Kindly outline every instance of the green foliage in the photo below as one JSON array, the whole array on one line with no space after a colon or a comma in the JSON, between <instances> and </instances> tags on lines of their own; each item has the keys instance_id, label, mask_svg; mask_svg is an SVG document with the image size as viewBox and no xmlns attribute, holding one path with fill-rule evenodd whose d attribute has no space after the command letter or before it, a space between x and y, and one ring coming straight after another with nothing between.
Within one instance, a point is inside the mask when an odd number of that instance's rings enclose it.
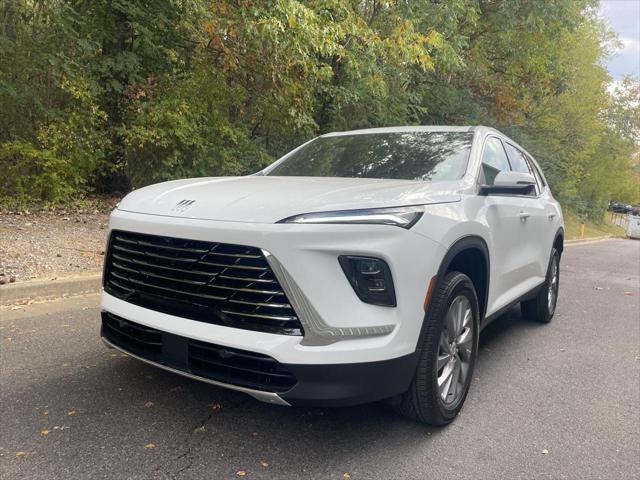
<instances>
[{"instance_id":1,"label":"green foliage","mask_svg":"<svg viewBox=\"0 0 640 480\"><path fill-rule=\"evenodd\" d=\"M268 164L272 160L260 146L250 140L250 133L242 123L232 124L226 113L240 93L224 88L221 80L213 76L207 77L208 72L199 71L171 85L157 86L152 93L153 101L141 97L135 104L136 114L128 127L122 129L127 161L127 176L134 187L164 180L191 176L224 175L241 175L255 172ZM212 94L202 98L202 89Z\"/></svg>"},{"instance_id":2,"label":"green foliage","mask_svg":"<svg viewBox=\"0 0 640 480\"><path fill-rule=\"evenodd\" d=\"M451 0L443 1L316 0L6 0L0 4L0 159L6 172L0 196L15 195L61 201L76 193L121 192L158 181L191 176L242 175L258 170L294 146L316 134L336 130L406 124L488 124L504 130L532 152L541 163L556 195L584 216L598 217L609 200L639 201L637 153L640 141L640 85L637 79L626 79L612 97L607 91L609 77L601 65L613 39L595 15L598 0Z\"/></svg>"},{"instance_id":3,"label":"green foliage","mask_svg":"<svg viewBox=\"0 0 640 480\"><path fill-rule=\"evenodd\" d=\"M0 178L0 198L7 197L23 197L52 202L68 200L75 190L75 184L78 179L74 174L65 160L54 156L51 152L45 149L38 148L32 144L19 141L4 142L0 147L0 170L4 173Z\"/></svg>"}]
</instances>

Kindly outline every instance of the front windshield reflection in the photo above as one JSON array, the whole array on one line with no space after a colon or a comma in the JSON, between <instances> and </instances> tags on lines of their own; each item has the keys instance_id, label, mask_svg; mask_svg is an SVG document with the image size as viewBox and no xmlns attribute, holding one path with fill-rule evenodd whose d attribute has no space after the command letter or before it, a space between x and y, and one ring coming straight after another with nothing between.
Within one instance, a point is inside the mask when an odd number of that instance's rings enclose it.
<instances>
[{"instance_id":1,"label":"front windshield reflection","mask_svg":"<svg viewBox=\"0 0 640 480\"><path fill-rule=\"evenodd\" d=\"M377 133L320 137L294 153L267 174L271 176L293 176L338 177L423 180L456 180L463 174L472 144L473 134L468 132L401 132L397 133Z\"/></svg>"}]
</instances>

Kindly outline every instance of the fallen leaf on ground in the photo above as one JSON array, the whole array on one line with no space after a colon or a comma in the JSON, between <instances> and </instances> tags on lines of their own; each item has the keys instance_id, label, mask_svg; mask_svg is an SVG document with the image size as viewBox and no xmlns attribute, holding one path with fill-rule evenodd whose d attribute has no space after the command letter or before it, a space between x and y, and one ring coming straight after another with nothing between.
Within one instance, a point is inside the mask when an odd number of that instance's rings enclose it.
<instances>
[{"instance_id":1,"label":"fallen leaf on ground","mask_svg":"<svg viewBox=\"0 0 640 480\"><path fill-rule=\"evenodd\" d=\"M22 451L19 451L15 453L16 457L23 457L27 455L26 452Z\"/></svg>"},{"instance_id":2,"label":"fallen leaf on ground","mask_svg":"<svg viewBox=\"0 0 640 480\"><path fill-rule=\"evenodd\" d=\"M205 430L205 426L203 425L199 427L198 427L193 430L195 432L193 433L198 432L204 432Z\"/></svg>"},{"instance_id":3,"label":"fallen leaf on ground","mask_svg":"<svg viewBox=\"0 0 640 480\"><path fill-rule=\"evenodd\" d=\"M247 475L246 471L242 470L240 470L236 472L236 475L240 477L243 477Z\"/></svg>"},{"instance_id":4,"label":"fallen leaf on ground","mask_svg":"<svg viewBox=\"0 0 640 480\"><path fill-rule=\"evenodd\" d=\"M46 409L43 413L44 417L45 416L49 415L49 411L47 410Z\"/></svg>"},{"instance_id":5,"label":"fallen leaf on ground","mask_svg":"<svg viewBox=\"0 0 640 480\"><path fill-rule=\"evenodd\" d=\"M345 472L344 474L343 472L342 478L346 480L351 478L351 475L349 473Z\"/></svg>"},{"instance_id":6,"label":"fallen leaf on ground","mask_svg":"<svg viewBox=\"0 0 640 480\"><path fill-rule=\"evenodd\" d=\"M269 466L269 463L263 460L260 461L261 466L265 468Z\"/></svg>"},{"instance_id":7,"label":"fallen leaf on ground","mask_svg":"<svg viewBox=\"0 0 640 480\"><path fill-rule=\"evenodd\" d=\"M149 408L154 406L154 403L152 401L149 401L145 402L144 406L145 408Z\"/></svg>"},{"instance_id":8,"label":"fallen leaf on ground","mask_svg":"<svg viewBox=\"0 0 640 480\"><path fill-rule=\"evenodd\" d=\"M68 416L72 416L76 414L76 411L75 410L71 410L67 412L67 414Z\"/></svg>"},{"instance_id":9,"label":"fallen leaf on ground","mask_svg":"<svg viewBox=\"0 0 640 480\"><path fill-rule=\"evenodd\" d=\"M155 444L153 443L147 443L149 444L145 444L144 447L146 449L151 449L155 448Z\"/></svg>"},{"instance_id":10,"label":"fallen leaf on ground","mask_svg":"<svg viewBox=\"0 0 640 480\"><path fill-rule=\"evenodd\" d=\"M550 452L546 449L543 449L541 453L544 455L548 454Z\"/></svg>"},{"instance_id":11,"label":"fallen leaf on ground","mask_svg":"<svg viewBox=\"0 0 640 480\"><path fill-rule=\"evenodd\" d=\"M46 429L44 429L40 431L41 436L47 436L50 432L50 430Z\"/></svg>"}]
</instances>

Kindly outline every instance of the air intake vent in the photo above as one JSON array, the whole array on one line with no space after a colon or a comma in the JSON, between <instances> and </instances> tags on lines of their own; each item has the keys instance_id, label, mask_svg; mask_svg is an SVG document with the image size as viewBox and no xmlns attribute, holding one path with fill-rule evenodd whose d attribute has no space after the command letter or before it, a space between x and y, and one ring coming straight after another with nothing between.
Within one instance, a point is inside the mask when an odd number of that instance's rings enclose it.
<instances>
[{"instance_id":1,"label":"air intake vent","mask_svg":"<svg viewBox=\"0 0 640 480\"><path fill-rule=\"evenodd\" d=\"M189 370L196 375L217 380L224 383L229 383L255 389L278 393L285 392L295 385L296 380L292 373L283 368L275 359L265 355L215 345L189 339Z\"/></svg>"},{"instance_id":2,"label":"air intake vent","mask_svg":"<svg viewBox=\"0 0 640 480\"><path fill-rule=\"evenodd\" d=\"M247 246L199 241L119 231L112 231L105 265L104 286L107 292L126 301L143 307L181 317L238 328L287 335L303 335L303 330L298 318L260 249Z\"/></svg>"},{"instance_id":3,"label":"air intake vent","mask_svg":"<svg viewBox=\"0 0 640 480\"><path fill-rule=\"evenodd\" d=\"M158 359L162 352L162 336L160 331L131 322L106 312L102 313L102 335L113 343L134 354L153 360Z\"/></svg>"},{"instance_id":4,"label":"air intake vent","mask_svg":"<svg viewBox=\"0 0 640 480\"><path fill-rule=\"evenodd\" d=\"M294 375L272 357L262 354L199 341L161 331L132 322L108 312L102 312L102 336L115 346L144 359L201 377L223 383L273 393L282 393L292 388L297 381Z\"/></svg>"}]
</instances>

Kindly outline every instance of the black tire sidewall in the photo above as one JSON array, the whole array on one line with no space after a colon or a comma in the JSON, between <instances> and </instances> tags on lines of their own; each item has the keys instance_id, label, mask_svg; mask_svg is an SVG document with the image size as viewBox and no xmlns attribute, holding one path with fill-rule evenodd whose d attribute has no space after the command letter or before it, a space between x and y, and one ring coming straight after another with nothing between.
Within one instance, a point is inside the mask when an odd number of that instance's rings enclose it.
<instances>
[{"instance_id":1,"label":"black tire sidewall","mask_svg":"<svg viewBox=\"0 0 640 480\"><path fill-rule=\"evenodd\" d=\"M540 311L539 315L544 323L549 323L552 319L556 310L560 284L560 276L559 253L554 247L551 252L550 260L548 266L546 278L543 289L540 292L537 300L539 304L538 307ZM555 262L557 265L557 270L558 280L556 296L553 313L549 311L548 300L548 290L551 280L552 267Z\"/></svg>"},{"instance_id":2,"label":"black tire sidewall","mask_svg":"<svg viewBox=\"0 0 640 480\"><path fill-rule=\"evenodd\" d=\"M560 252L554 247L551 251L550 257L544 282L539 290L533 299L521 302L521 310L524 318L528 320L546 324L551 322L555 314L557 307L557 302L559 297L560 279ZM555 302L553 314L549 311L548 300L548 290L551 279L551 273L554 262L556 263L557 267L558 282Z\"/></svg>"},{"instance_id":3,"label":"black tire sidewall","mask_svg":"<svg viewBox=\"0 0 640 480\"><path fill-rule=\"evenodd\" d=\"M450 421L456 416L464 402L468 393L472 379L477 356L479 332L479 309L477 297L473 284L467 276L461 273L455 272L444 278L444 289L441 294L446 295L446 301L439 304L438 312L433 312L434 316L430 316L431 328L434 328L433 334L429 336L432 340L429 344L424 343L422 355L427 355L427 370L431 376L430 383L431 387L432 403L437 405L443 419ZM464 392L456 402L446 406L440 397L437 381L437 364L438 342L443 329L446 315L453 300L460 295L464 295L470 302L474 319L473 349L469 366L469 372Z\"/></svg>"}]
</instances>

